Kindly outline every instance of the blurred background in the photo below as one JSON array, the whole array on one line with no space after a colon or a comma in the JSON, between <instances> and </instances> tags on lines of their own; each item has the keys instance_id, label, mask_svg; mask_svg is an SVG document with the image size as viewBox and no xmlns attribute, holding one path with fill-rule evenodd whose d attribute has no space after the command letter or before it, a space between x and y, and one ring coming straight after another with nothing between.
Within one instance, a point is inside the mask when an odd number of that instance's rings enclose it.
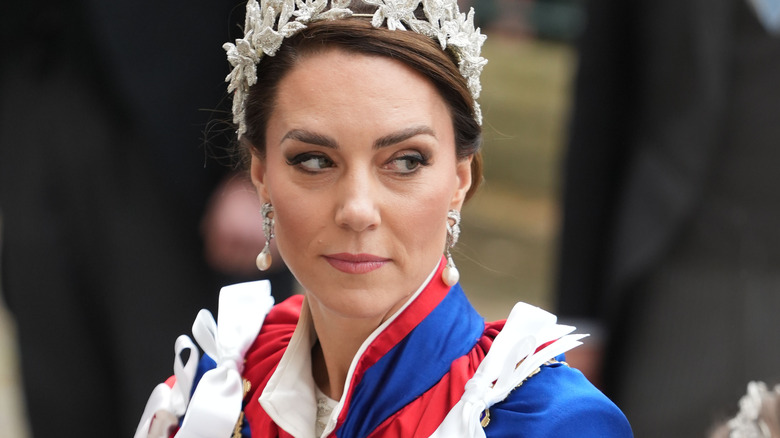
<instances>
[{"instance_id":1,"label":"blurred background","mask_svg":"<svg viewBox=\"0 0 780 438\"><path fill-rule=\"evenodd\" d=\"M480 99L485 118L483 129L484 143L485 181L477 195L464 207L462 233L455 255L464 288L477 309L489 320L505 319L514 302L524 301L553 311L554 300L552 293L557 232L559 224L559 198L561 162L575 58L573 41L583 23L582 3L578 1L538 1L488 0L475 2L476 16L488 37L483 52L489 62L483 73L483 89Z\"/></svg>"},{"instance_id":2,"label":"blurred background","mask_svg":"<svg viewBox=\"0 0 780 438\"><path fill-rule=\"evenodd\" d=\"M477 308L489 320L504 319L516 301L522 300L551 310L552 300L550 292L555 239L558 227L558 188L561 149L573 62L573 50L570 43L581 25L581 12L578 0L560 1L483 0L474 2L478 24L489 37L484 47L484 56L490 61L483 73L483 93L481 99L485 122L484 129L485 183L476 197L465 207L461 240L454 254L465 289ZM22 399L14 320L4 306L0 311L0 436L25 438L29 434ZM151 391L151 387L139 389L145 395ZM187 325L181 327L182 333L187 331Z\"/></svg>"},{"instance_id":3,"label":"blurred background","mask_svg":"<svg viewBox=\"0 0 780 438\"><path fill-rule=\"evenodd\" d=\"M752 0L675 1L563 0L461 0L462 7L475 6L477 24L489 36L482 53L489 60L482 77L485 182L464 209L460 242L453 252L468 297L487 320L504 319L518 300L573 318L593 336L567 357L624 409L638 436L692 437L732 415L748 380L780 381L780 350L776 349L780 303L780 152L780 2ZM47 345L26 355L43 414L36 423L52 429L41 437L79 429L82 437L132 429L154 384L143 379L170 375L169 355L176 335L187 331L198 308L214 308L219 285L257 277L252 261L263 242L254 198L243 177L225 164L226 127L217 122L230 110L222 80L228 68L220 43L233 39L243 13L238 1L189 3L187 8L154 0L110 3L98 0L44 0L4 6L0 19L0 237L2 244L0 279L6 303L0 306L0 437L31 437L23 402L19 349ZM64 383L100 394L62 417L76 424L48 424L46 413L75 407L78 394L58 392ZM282 267L271 274L277 301L296 288ZM57 381L47 366L69 375L68 382ZM17 333L40 336L20 344ZM154 345L137 340L160 338Z\"/></svg>"},{"instance_id":4,"label":"blurred background","mask_svg":"<svg viewBox=\"0 0 780 438\"><path fill-rule=\"evenodd\" d=\"M460 0L463 8L474 5L477 24L488 37L482 53L489 60L482 77L485 180L478 194L464 207L461 238L453 253L466 294L487 320L505 319L515 302L524 301L554 312L592 336L566 357L625 411L637 437L695 437L732 416L749 380L780 383L780 317L780 147L780 0ZM171 373L169 358L176 335L188 332L198 308L215 309L219 286L269 275L278 301L297 288L283 265L259 275L252 261L264 243L256 199L245 177L225 159L232 135L223 79L229 68L220 44L238 38L244 10L241 0L187 2L78 0L15 2L0 17L0 282L0 437L29 437L32 423L38 435L129 436L155 383ZM30 410L24 408L23 384L27 389Z\"/></svg>"}]
</instances>

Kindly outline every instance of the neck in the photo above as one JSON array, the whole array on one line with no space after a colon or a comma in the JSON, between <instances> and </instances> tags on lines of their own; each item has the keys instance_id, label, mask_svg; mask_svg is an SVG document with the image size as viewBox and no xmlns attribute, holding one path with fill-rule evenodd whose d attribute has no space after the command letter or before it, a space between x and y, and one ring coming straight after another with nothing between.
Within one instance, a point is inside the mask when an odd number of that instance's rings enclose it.
<instances>
[{"instance_id":1,"label":"neck","mask_svg":"<svg viewBox=\"0 0 780 438\"><path fill-rule=\"evenodd\" d=\"M311 354L312 362L312 374L317 385L323 392L331 398L337 400L341 399L350 367L360 348L366 340L377 328L394 315L408 302L420 294L429 283L434 275L438 275L441 261L423 282L417 291L407 296L389 309L384 314L369 318L349 318L322 305L312 294L307 293L306 301L318 340L312 348Z\"/></svg>"},{"instance_id":2,"label":"neck","mask_svg":"<svg viewBox=\"0 0 780 438\"><path fill-rule=\"evenodd\" d=\"M348 372L354 358L363 343L374 330L381 324L383 320L351 320L328 314L312 300L308 300L318 341L312 349L312 371L315 382L322 391L332 399L339 400L342 396Z\"/></svg>"}]
</instances>

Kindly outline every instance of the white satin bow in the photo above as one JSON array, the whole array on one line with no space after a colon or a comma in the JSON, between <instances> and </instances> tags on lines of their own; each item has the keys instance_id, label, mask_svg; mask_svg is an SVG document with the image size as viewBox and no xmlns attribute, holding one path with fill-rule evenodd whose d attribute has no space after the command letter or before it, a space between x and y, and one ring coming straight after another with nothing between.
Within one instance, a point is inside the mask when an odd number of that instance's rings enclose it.
<instances>
[{"instance_id":1,"label":"white satin bow","mask_svg":"<svg viewBox=\"0 0 780 438\"><path fill-rule=\"evenodd\" d=\"M175 341L175 351L174 370L175 382L171 388L165 382L157 385L148 400L135 434L134 438L147 438L153 420L159 411L171 412L177 418L183 415L186 410L190 397L193 380L197 370L199 352L196 346L188 336L182 335ZM190 350L186 363L182 358L182 353L186 350Z\"/></svg>"},{"instance_id":2,"label":"white satin bow","mask_svg":"<svg viewBox=\"0 0 780 438\"><path fill-rule=\"evenodd\" d=\"M204 352L216 361L216 367L203 375L193 395L180 429L175 438L229 438L232 434L241 412L243 396L243 385L241 375L243 370L244 356L256 337L267 314L273 305L273 299L270 294L270 283L266 280L253 282L242 283L222 288L219 300L218 324L214 322L213 317L209 311L203 310L199 313L193 326L193 334Z\"/></svg>"},{"instance_id":3,"label":"white satin bow","mask_svg":"<svg viewBox=\"0 0 780 438\"><path fill-rule=\"evenodd\" d=\"M570 334L575 328L570 326L558 325L556 316L536 307L523 303L516 303L504 327L496 337L488 353L479 366L475 374L465 385L465 391L460 401L454 406L440 426L431 436L436 438L457 437L485 438L485 434L480 422L480 417L486 409L503 400L534 371L547 361L581 344L578 340L588 335ZM552 341L552 343L537 351L542 346Z\"/></svg>"}]
</instances>

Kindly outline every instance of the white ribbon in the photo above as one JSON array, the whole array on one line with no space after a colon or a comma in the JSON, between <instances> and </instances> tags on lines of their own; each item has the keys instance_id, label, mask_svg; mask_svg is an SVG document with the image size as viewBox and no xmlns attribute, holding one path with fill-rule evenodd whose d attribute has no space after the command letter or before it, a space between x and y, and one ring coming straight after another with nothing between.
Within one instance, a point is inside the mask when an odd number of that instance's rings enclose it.
<instances>
[{"instance_id":1,"label":"white ribbon","mask_svg":"<svg viewBox=\"0 0 780 438\"><path fill-rule=\"evenodd\" d=\"M189 400L193 381L199 360L199 350L188 336L182 335L175 341L175 351L174 370L175 382L171 388L165 382L157 385L149 398L134 436L136 438L147 438L153 421L158 412L163 411L173 414L177 418L185 413ZM190 350L186 363L182 360L182 352Z\"/></svg>"},{"instance_id":2,"label":"white ribbon","mask_svg":"<svg viewBox=\"0 0 780 438\"><path fill-rule=\"evenodd\" d=\"M460 401L453 407L439 427L431 436L436 438L457 437L485 438L485 434L480 422L480 417L486 409L503 400L534 371L550 359L563 353L581 344L578 340L588 335L570 335L575 327L558 325L556 316L536 307L523 303L516 303L504 327L496 337L488 353L479 366L475 374L465 385L465 391ZM551 341L556 341L538 351L539 347Z\"/></svg>"},{"instance_id":3,"label":"white ribbon","mask_svg":"<svg viewBox=\"0 0 780 438\"><path fill-rule=\"evenodd\" d=\"M219 300L218 326L209 311L201 309L193 326L193 334L204 352L214 359L217 365L203 375L192 397L181 427L175 438L210 438L231 437L241 412L243 396L243 385L241 376L245 354L256 338L264 320L273 305L273 299L270 294L270 283L266 280L242 283L222 288Z\"/></svg>"}]
</instances>

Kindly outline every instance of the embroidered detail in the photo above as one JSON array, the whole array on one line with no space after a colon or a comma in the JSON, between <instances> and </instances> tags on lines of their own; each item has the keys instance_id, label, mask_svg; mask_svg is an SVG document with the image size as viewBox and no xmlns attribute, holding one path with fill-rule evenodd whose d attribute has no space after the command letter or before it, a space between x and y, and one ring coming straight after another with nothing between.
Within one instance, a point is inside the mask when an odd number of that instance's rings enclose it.
<instances>
[{"instance_id":1,"label":"embroidered detail","mask_svg":"<svg viewBox=\"0 0 780 438\"><path fill-rule=\"evenodd\" d=\"M243 410L240 413L238 420L233 431L232 438L243 438L243 435L241 431L243 429L245 414ZM247 378L242 378L243 388L243 397L245 398L251 389L251 383ZM243 361L246 363L246 360Z\"/></svg>"},{"instance_id":2,"label":"embroidered detail","mask_svg":"<svg viewBox=\"0 0 780 438\"><path fill-rule=\"evenodd\" d=\"M552 358L533 371L519 384L514 388L516 389L523 385L526 381L532 377L540 372L542 366L548 366L556 364L569 365L564 361L559 361L554 358ZM482 428L486 428L489 424L491 419L490 416L490 408L486 408L483 412L480 418L480 423ZM518 366L523 362L521 361Z\"/></svg>"},{"instance_id":3,"label":"embroidered detail","mask_svg":"<svg viewBox=\"0 0 780 438\"><path fill-rule=\"evenodd\" d=\"M243 396L246 397L246 396L249 392L251 389L251 382L245 378L243 378Z\"/></svg>"},{"instance_id":4,"label":"embroidered detail","mask_svg":"<svg viewBox=\"0 0 780 438\"><path fill-rule=\"evenodd\" d=\"M315 428L315 435L318 437L322 435L327 426L333 411L337 404L337 401L331 399L318 388L316 388L317 414Z\"/></svg>"},{"instance_id":5,"label":"embroidered detail","mask_svg":"<svg viewBox=\"0 0 780 438\"><path fill-rule=\"evenodd\" d=\"M245 415L243 411L241 411L237 422L233 431L232 438L242 438L243 436L241 431L243 427L244 419L244 415Z\"/></svg>"},{"instance_id":6,"label":"embroidered detail","mask_svg":"<svg viewBox=\"0 0 780 438\"><path fill-rule=\"evenodd\" d=\"M490 421L490 412L489 408L486 408L483 412L480 422L482 428L486 428L489 425Z\"/></svg>"},{"instance_id":7,"label":"embroidered detail","mask_svg":"<svg viewBox=\"0 0 780 438\"><path fill-rule=\"evenodd\" d=\"M485 438L485 430L481 425L484 410L501 402L539 368L547 364L555 364L550 360L581 344L580 339L588 335L572 334L574 327L557 324L555 316L539 308L523 303L517 303L513 309L500 332L496 335L487 354L482 360L473 376L465 383L465 390L461 398L449 412L444 420L430 437L435 438L448 438L454 436L473 438Z\"/></svg>"},{"instance_id":8,"label":"embroidered detail","mask_svg":"<svg viewBox=\"0 0 780 438\"><path fill-rule=\"evenodd\" d=\"M552 358L533 371L519 384L514 388L516 389L523 385L526 381L532 377L540 372L542 366L548 366L556 364L569 365L564 361L559 361L554 358ZM482 428L486 428L490 422L490 408L486 408L483 412L480 418L480 423ZM517 366L518 366L523 362L521 361Z\"/></svg>"},{"instance_id":9,"label":"embroidered detail","mask_svg":"<svg viewBox=\"0 0 780 438\"><path fill-rule=\"evenodd\" d=\"M567 366L569 364L564 361L559 361L554 358L551 358L540 366L531 372L523 381L518 384L515 388L516 389L523 385L526 381L540 372L543 366L549 366L557 364L561 364ZM517 365L519 366L522 361Z\"/></svg>"}]
</instances>

